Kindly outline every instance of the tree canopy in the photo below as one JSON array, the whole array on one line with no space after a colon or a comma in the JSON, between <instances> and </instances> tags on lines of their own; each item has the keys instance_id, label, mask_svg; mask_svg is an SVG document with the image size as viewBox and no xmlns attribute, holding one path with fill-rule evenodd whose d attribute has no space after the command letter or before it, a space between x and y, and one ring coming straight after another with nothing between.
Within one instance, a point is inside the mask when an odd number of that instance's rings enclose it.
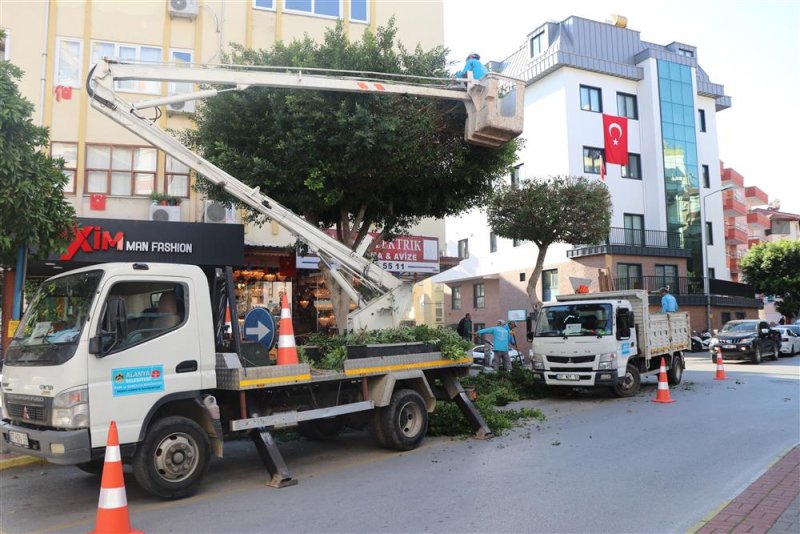
<instances>
[{"instance_id":1,"label":"tree canopy","mask_svg":"<svg viewBox=\"0 0 800 534\"><path fill-rule=\"evenodd\" d=\"M0 61L0 229L0 265L14 265L20 245L28 245L33 254L42 257L67 245L69 230L74 226L75 209L64 198L63 189L68 180L63 173L63 160L50 158L45 150L49 142L49 134L46 128L36 126L31 119L35 106L18 92L17 81L22 77L22 71L8 61Z\"/></svg>"},{"instance_id":2,"label":"tree canopy","mask_svg":"<svg viewBox=\"0 0 800 534\"><path fill-rule=\"evenodd\" d=\"M598 243L608 238L612 208L610 194L604 183L580 177L556 176L523 181L516 187L503 185L490 200L487 211L489 224L497 236L534 242L538 249L534 270L528 281L527 291L535 310L540 305L535 287L540 277L548 247L555 243L582 244Z\"/></svg>"},{"instance_id":3,"label":"tree canopy","mask_svg":"<svg viewBox=\"0 0 800 534\"><path fill-rule=\"evenodd\" d=\"M466 114L462 103L399 95L395 96L261 88L224 93L202 105L196 115L197 129L188 135L205 157L249 185L260 187L262 191L321 227L336 227L341 241L355 248L371 229L388 238L402 232L420 218L452 215L478 205L487 198L496 179L509 172L518 144L516 140L497 150L466 144L463 137ZM418 47L412 53L397 42L394 21L374 33L367 31L359 42L349 42L341 23L328 31L320 44L308 38L287 44L277 43L271 50L251 50L235 45L228 61L238 64L334 69L447 78L446 50L440 47L425 51ZM205 186L211 196L226 199L205 182Z\"/></svg>"},{"instance_id":4,"label":"tree canopy","mask_svg":"<svg viewBox=\"0 0 800 534\"><path fill-rule=\"evenodd\" d=\"M751 248L746 256L740 261L740 267L748 283L752 284L758 292L779 297L780 301L776 303L776 309L785 316L792 318L800 313L800 241L783 240L775 242L761 243Z\"/></svg>"}]
</instances>

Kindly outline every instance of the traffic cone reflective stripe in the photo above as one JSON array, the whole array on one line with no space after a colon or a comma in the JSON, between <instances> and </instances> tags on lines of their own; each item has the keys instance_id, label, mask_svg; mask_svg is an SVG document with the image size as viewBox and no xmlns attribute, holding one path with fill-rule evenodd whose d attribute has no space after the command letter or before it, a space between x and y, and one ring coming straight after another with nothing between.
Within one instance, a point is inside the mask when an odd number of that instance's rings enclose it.
<instances>
[{"instance_id":1,"label":"traffic cone reflective stripe","mask_svg":"<svg viewBox=\"0 0 800 534\"><path fill-rule=\"evenodd\" d=\"M658 389L656 398L651 402L664 403L670 403L674 402L670 396L667 378L667 375L664 357L662 355L661 360L658 378Z\"/></svg>"},{"instance_id":2,"label":"traffic cone reflective stripe","mask_svg":"<svg viewBox=\"0 0 800 534\"><path fill-rule=\"evenodd\" d=\"M717 349L716 368L716 372L714 380L726 380L727 378L725 373L721 351L721 350L718 346Z\"/></svg>"},{"instance_id":3,"label":"traffic cone reflective stripe","mask_svg":"<svg viewBox=\"0 0 800 534\"><path fill-rule=\"evenodd\" d=\"M280 317L277 362L278 365L298 364L299 362L292 324L291 313L289 309L287 298L285 292L282 296L281 316Z\"/></svg>"},{"instance_id":4,"label":"traffic cone reflective stripe","mask_svg":"<svg viewBox=\"0 0 800 534\"><path fill-rule=\"evenodd\" d=\"M126 496L118 434L116 424L113 420L109 429L107 441L95 529L92 534L123 534L140 533L141 531L131 529Z\"/></svg>"}]
</instances>

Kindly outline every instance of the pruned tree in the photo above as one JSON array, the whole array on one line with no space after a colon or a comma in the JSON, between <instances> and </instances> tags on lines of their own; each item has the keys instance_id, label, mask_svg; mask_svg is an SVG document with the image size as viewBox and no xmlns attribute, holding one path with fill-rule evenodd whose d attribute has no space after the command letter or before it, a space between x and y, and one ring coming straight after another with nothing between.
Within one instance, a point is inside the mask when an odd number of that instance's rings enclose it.
<instances>
[{"instance_id":1,"label":"pruned tree","mask_svg":"<svg viewBox=\"0 0 800 534\"><path fill-rule=\"evenodd\" d=\"M775 303L777 311L791 320L800 313L800 241L783 240L774 242L760 243L749 250L747 255L740 261L740 267L747 282L753 285L758 292L778 297L780 300Z\"/></svg>"},{"instance_id":2,"label":"pruned tree","mask_svg":"<svg viewBox=\"0 0 800 534\"><path fill-rule=\"evenodd\" d=\"M516 187L504 185L491 197L487 210L489 224L497 236L534 242L538 249L535 266L528 282L527 291L535 313L542 306L536 291L536 285L541 276L543 264L549 247L554 243L583 244L599 243L608 237L612 207L609 191L604 183L580 177L555 176L524 181Z\"/></svg>"},{"instance_id":3,"label":"pruned tree","mask_svg":"<svg viewBox=\"0 0 800 534\"><path fill-rule=\"evenodd\" d=\"M246 91L223 93L201 106L196 116L197 129L186 135L209 160L251 186L255 186L321 228L335 228L338 239L355 250L372 230L379 233L382 240L404 232L420 218L449 216L474 207L487 198L496 180L509 172L518 144L516 140L497 150L467 144L463 139L466 113L462 104L402 95L393 96L261 88L251 88ZM412 53L395 41L396 29L392 20L374 34L367 30L360 41L349 42L341 23L327 32L321 44L308 38L287 44L277 43L271 50L250 50L236 45L227 60L235 64L320 68L437 77L447 77L446 49L439 47L426 51L418 47ZM328 279L338 325L342 329L350 300ZM226 200L225 196L205 182L199 187L218 200Z\"/></svg>"}]
</instances>

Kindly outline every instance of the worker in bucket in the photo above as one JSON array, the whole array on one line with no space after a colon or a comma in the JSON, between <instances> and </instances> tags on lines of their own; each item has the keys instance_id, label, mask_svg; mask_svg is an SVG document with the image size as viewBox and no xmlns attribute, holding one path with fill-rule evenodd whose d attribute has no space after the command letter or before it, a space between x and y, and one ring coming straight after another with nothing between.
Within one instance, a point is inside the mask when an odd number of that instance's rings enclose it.
<instances>
[{"instance_id":1,"label":"worker in bucket","mask_svg":"<svg viewBox=\"0 0 800 534\"><path fill-rule=\"evenodd\" d=\"M487 71L483 64L481 64L479 54L475 53L472 53L467 56L465 66L455 74L455 78L466 78L468 72L472 72L473 79L476 81L480 80L487 75Z\"/></svg>"}]
</instances>

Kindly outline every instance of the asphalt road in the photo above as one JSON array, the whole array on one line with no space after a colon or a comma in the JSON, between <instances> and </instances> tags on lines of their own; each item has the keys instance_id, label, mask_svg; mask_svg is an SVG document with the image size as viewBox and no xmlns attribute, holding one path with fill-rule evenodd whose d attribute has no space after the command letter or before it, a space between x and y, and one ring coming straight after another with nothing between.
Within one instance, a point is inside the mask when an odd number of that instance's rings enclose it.
<instances>
[{"instance_id":1,"label":"asphalt road","mask_svg":"<svg viewBox=\"0 0 800 534\"><path fill-rule=\"evenodd\" d=\"M713 381L714 366L706 354L689 357L683 384L670 390L674 404L655 404L656 377L648 378L639 397L618 400L603 392L582 393L525 403L542 409L548 418L489 441L428 439L415 452L399 453L374 449L366 433L350 432L334 443L316 443L300 440L282 445L285 458L300 484L282 490L265 487L266 474L252 445L247 441L232 443L225 459L214 462L202 488L194 497L165 503L146 496L126 471L127 489L133 527L149 532L685 532L738 493L759 476L778 455L800 442L800 356L756 365L727 362L728 381ZM98 492L97 480L73 468L49 465L0 472L0 528L4 532L87 532L93 528Z\"/></svg>"}]
</instances>

